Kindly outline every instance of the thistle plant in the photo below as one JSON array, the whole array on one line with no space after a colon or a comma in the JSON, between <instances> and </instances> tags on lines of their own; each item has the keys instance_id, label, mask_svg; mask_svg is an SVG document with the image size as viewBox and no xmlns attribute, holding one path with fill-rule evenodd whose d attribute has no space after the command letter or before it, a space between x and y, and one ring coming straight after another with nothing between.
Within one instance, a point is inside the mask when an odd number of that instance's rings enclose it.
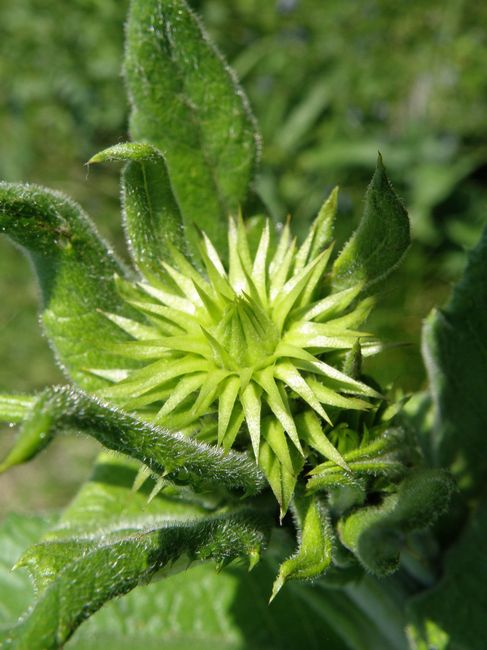
<instances>
[{"instance_id":1,"label":"thistle plant","mask_svg":"<svg viewBox=\"0 0 487 650\"><path fill-rule=\"evenodd\" d=\"M116 145L93 156L89 163L124 162L121 178L123 217L133 268L120 262L79 207L62 195L36 186L0 185L0 228L29 253L42 289L41 322L69 382L34 395L0 395L0 417L21 425L19 437L0 467L4 471L37 455L58 434L75 432L93 436L111 453L102 452L92 476L63 515L16 564L28 568L38 589L35 605L4 634L5 648L61 648L81 622L112 598L195 563L213 560L220 569L246 560L259 576L258 598L282 600L290 611L307 588L286 594L285 582L317 579L324 616L316 635L341 633L334 612L345 605L351 632L342 648L360 648L362 633L371 647L404 648L403 624L385 632L375 620L366 624L351 595L336 595L337 584L349 590L368 573L382 578L398 570L413 543L426 565L430 538L414 535L432 524L446 508L455 484L449 473L433 463L403 409L406 400L367 376L362 361L371 354L388 354L388 346L369 333L364 323L386 281L409 247L409 220L387 177L381 157L366 193L362 221L340 252L333 243L338 191L332 191L300 244L292 234L292 220L279 224L255 211L256 199L248 196L258 156L258 135L243 92L183 0L133 0L128 24L125 75L132 108L131 142ZM278 647L295 648L307 627L296 621L291 633L280 616ZM417 590L417 571L411 570L406 578L414 585L404 598Z\"/></svg>"}]
</instances>

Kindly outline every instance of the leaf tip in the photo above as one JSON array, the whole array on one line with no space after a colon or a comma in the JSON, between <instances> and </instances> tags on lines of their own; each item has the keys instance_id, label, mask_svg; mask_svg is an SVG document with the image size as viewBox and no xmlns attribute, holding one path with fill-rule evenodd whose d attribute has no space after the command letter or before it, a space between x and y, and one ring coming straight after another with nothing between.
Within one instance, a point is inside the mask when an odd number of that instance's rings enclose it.
<instances>
[{"instance_id":1,"label":"leaf tip","mask_svg":"<svg viewBox=\"0 0 487 650\"><path fill-rule=\"evenodd\" d=\"M282 504L280 505L279 516L279 523L282 527L283 520L285 516L287 513L287 504Z\"/></svg>"},{"instance_id":2,"label":"leaf tip","mask_svg":"<svg viewBox=\"0 0 487 650\"><path fill-rule=\"evenodd\" d=\"M279 573L273 584L272 591L271 595L269 599L269 605L271 604L277 595L284 585L285 581L285 577L280 573Z\"/></svg>"},{"instance_id":3,"label":"leaf tip","mask_svg":"<svg viewBox=\"0 0 487 650\"><path fill-rule=\"evenodd\" d=\"M91 157L85 164L85 166L88 166L92 164L96 164L104 161L103 160L102 152L99 152Z\"/></svg>"},{"instance_id":4,"label":"leaf tip","mask_svg":"<svg viewBox=\"0 0 487 650\"><path fill-rule=\"evenodd\" d=\"M260 560L260 554L259 549L255 548L250 551L249 556L249 566L248 571L251 572L259 562Z\"/></svg>"}]
</instances>

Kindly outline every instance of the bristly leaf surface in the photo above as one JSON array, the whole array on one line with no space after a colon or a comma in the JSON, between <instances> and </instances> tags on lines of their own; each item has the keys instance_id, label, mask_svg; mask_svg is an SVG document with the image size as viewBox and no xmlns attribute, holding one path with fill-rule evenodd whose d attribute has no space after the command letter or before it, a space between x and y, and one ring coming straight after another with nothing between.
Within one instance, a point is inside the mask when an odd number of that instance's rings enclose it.
<instances>
[{"instance_id":1,"label":"bristly leaf surface","mask_svg":"<svg viewBox=\"0 0 487 650\"><path fill-rule=\"evenodd\" d=\"M392 187L388 178L380 154L375 172L367 191L363 215L358 227L336 260L333 269L333 285L336 290L346 289L362 282L366 288L384 279L398 266L410 244L409 222L407 213Z\"/></svg>"},{"instance_id":2,"label":"bristly leaf surface","mask_svg":"<svg viewBox=\"0 0 487 650\"><path fill-rule=\"evenodd\" d=\"M135 266L148 280L152 277L158 278L165 275L162 262L171 260L170 247L174 246L185 254L186 248L182 218L171 187L164 157L156 148L148 144L128 142L115 145L98 153L90 159L89 164L105 162L127 162L121 176L123 216L129 249Z\"/></svg>"},{"instance_id":3,"label":"bristly leaf surface","mask_svg":"<svg viewBox=\"0 0 487 650\"><path fill-rule=\"evenodd\" d=\"M44 541L30 548L17 564L26 567L32 575L38 592L34 606L5 636L3 647L19 650L54 650L62 647L82 621L95 612L108 600L127 593L138 585L145 583L163 570L176 571L186 568L190 562L212 560L223 563L241 556L248 557L258 556L266 538L266 525L259 515L242 506L220 512L208 509L189 494L157 497L148 505L146 497L123 486L125 464L118 465L116 460L107 461L101 475L86 485L77 499L61 520L57 529L47 535ZM86 527L86 516L89 512L91 522Z\"/></svg>"},{"instance_id":4,"label":"bristly leaf surface","mask_svg":"<svg viewBox=\"0 0 487 650\"><path fill-rule=\"evenodd\" d=\"M487 411L485 404L487 388L487 228L479 244L469 255L469 261L462 280L455 287L451 298L446 307L435 311L429 316L424 329L423 352L430 379L435 411L435 423L432 444L435 462L440 466L450 467L454 473L461 489L470 494L476 493L484 488L487 469L487 455L483 453L487 428Z\"/></svg>"},{"instance_id":5,"label":"bristly leaf surface","mask_svg":"<svg viewBox=\"0 0 487 650\"><path fill-rule=\"evenodd\" d=\"M113 368L121 364L116 355L106 353L94 344L97 340L126 341L129 337L101 314L100 310L130 315L131 311L115 290L114 273L125 275L125 270L97 233L93 225L78 205L61 194L35 186L0 183L0 229L26 250L35 268L42 292L41 318L46 333L56 353L58 360L77 384L88 391L107 384L86 370L91 367Z\"/></svg>"},{"instance_id":6,"label":"bristly leaf surface","mask_svg":"<svg viewBox=\"0 0 487 650\"><path fill-rule=\"evenodd\" d=\"M404 650L404 644L395 642L381 631L379 623L367 617L349 596L334 589L329 590L317 585L310 591L307 585L292 584L268 607L269 586L275 573L276 552L272 547L267 557L250 574L245 566L232 566L217 573L212 563L202 563L135 590L123 597L110 600L72 636L65 647L74 650L135 649L160 650L162 644L165 650L186 650L189 646L202 650L260 650L273 647L292 650L304 642L309 650L321 650L325 638L328 650L366 650L383 647ZM0 528L0 539L9 565L0 565L0 581L8 591L9 615L1 620L0 643L6 643L9 633L5 625L28 606L33 593L25 570L21 568L12 573L9 569L28 545L33 543L50 522L39 517L11 516ZM118 461L105 459L99 465L95 476L85 487L58 527L56 535L69 534L69 527L89 518L94 520L90 511L101 498L100 517L123 512L122 502L135 505L139 512L147 494L135 496L121 474L114 482L113 469ZM162 511L171 501L167 498L153 507ZM178 498L173 501L173 518L176 514ZM17 649L26 647L17 639Z\"/></svg>"},{"instance_id":7,"label":"bristly leaf surface","mask_svg":"<svg viewBox=\"0 0 487 650\"><path fill-rule=\"evenodd\" d=\"M207 37L201 24L183 0L133 0L127 26L125 73L132 110L130 126L132 139L156 145L163 153L167 162L171 184L189 236L194 243L193 223L204 230L223 255L227 245L223 230L228 216L236 211L245 198L253 173L257 155L257 139L254 122L245 97L234 76Z\"/></svg>"},{"instance_id":8,"label":"bristly leaf surface","mask_svg":"<svg viewBox=\"0 0 487 650\"><path fill-rule=\"evenodd\" d=\"M248 454L232 451L226 453L221 449L201 443L177 433L171 433L162 427L154 426L85 394L65 386L45 390L33 404L32 410L27 412L20 435L15 445L1 466L2 472L37 455L57 433L82 432L95 438L108 449L122 453L143 463L158 475L166 476L180 483L202 488L207 487L241 490L249 494L259 493L264 487L265 479Z\"/></svg>"}]
</instances>

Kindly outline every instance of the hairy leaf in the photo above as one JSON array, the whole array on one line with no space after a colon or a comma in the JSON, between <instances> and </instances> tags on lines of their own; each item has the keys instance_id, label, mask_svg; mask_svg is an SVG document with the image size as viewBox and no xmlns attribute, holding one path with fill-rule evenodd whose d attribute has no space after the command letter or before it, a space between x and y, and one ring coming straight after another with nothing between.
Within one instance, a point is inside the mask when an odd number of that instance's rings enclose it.
<instances>
[{"instance_id":1,"label":"hairy leaf","mask_svg":"<svg viewBox=\"0 0 487 650\"><path fill-rule=\"evenodd\" d=\"M401 544L401 534L427 527L444 511L448 504L454 485L448 473L442 470L431 470L425 469L412 472L401 484L397 492L385 497L381 505L361 508L339 522L338 529L342 543L355 554L366 569L376 575L386 575L393 572L398 566Z\"/></svg>"},{"instance_id":2,"label":"hairy leaf","mask_svg":"<svg viewBox=\"0 0 487 650\"><path fill-rule=\"evenodd\" d=\"M255 164L257 147L254 122L243 93L231 72L204 32L203 28L184 0L133 0L128 22L125 73L132 109L130 128L133 139L151 143L162 151L166 160L171 184L190 236L192 223L204 230L222 254L226 249L225 227L228 216L236 211L245 197Z\"/></svg>"},{"instance_id":3,"label":"hairy leaf","mask_svg":"<svg viewBox=\"0 0 487 650\"><path fill-rule=\"evenodd\" d=\"M210 564L204 564L134 591L123 598L112 601L82 626L67 646L67 650L104 650L112 647L122 650L189 650L260 650L274 648L281 650L293 650L304 642L309 650L321 650L323 637L327 640L327 650L349 650L340 636L322 616L317 616L300 594L285 590L270 611L267 603L269 585L272 581L273 567L262 561L250 574L244 567L221 571L218 575ZM326 594L320 597L326 605Z\"/></svg>"},{"instance_id":4,"label":"hairy leaf","mask_svg":"<svg viewBox=\"0 0 487 650\"><path fill-rule=\"evenodd\" d=\"M435 586L412 599L409 610L412 614L411 635L415 640L414 647L418 650L425 650L434 646L441 650L485 650L485 614L487 610L487 593L485 586L487 579L487 566L485 562L487 551L487 502L485 502L475 511L460 538L447 553L443 577Z\"/></svg>"},{"instance_id":5,"label":"hairy leaf","mask_svg":"<svg viewBox=\"0 0 487 650\"><path fill-rule=\"evenodd\" d=\"M487 233L486 229L478 246L470 253L468 265L462 279L455 287L451 299L445 308L433 312L429 317L424 328L423 353L428 371L435 410L435 424L432 442L434 460L438 465L451 467L461 489L468 493L476 493L484 487L487 470L487 457L482 451L485 445L485 433L487 429L487 411L484 400L487 393Z\"/></svg>"},{"instance_id":6,"label":"hairy leaf","mask_svg":"<svg viewBox=\"0 0 487 650\"><path fill-rule=\"evenodd\" d=\"M124 598L112 601L82 627L68 647L75 649L104 650L103 641L110 643L116 638L116 646L126 650L141 647L149 649L187 650L190 646L202 650L262 650L266 648L293 650L303 642L311 650L321 650L325 638L328 650L365 650L365 645L349 645L347 637L363 638L370 642L382 641L383 637L350 600L332 592L316 593L314 603L310 604L305 594L296 590L285 590L270 609L268 603L269 588L275 569L274 553L272 548L270 556L264 558L251 573L239 566L228 568L217 574L209 564L203 564L172 576L167 580L136 590ZM343 633L336 621L336 614L346 601L350 609L348 631Z\"/></svg>"},{"instance_id":7,"label":"hairy leaf","mask_svg":"<svg viewBox=\"0 0 487 650\"><path fill-rule=\"evenodd\" d=\"M333 285L336 290L344 290L361 282L367 287L385 278L398 266L410 244L409 223L407 213L394 191L387 177L381 156L379 155L376 170L366 193L364 213L358 227L336 260L333 269Z\"/></svg>"},{"instance_id":8,"label":"hairy leaf","mask_svg":"<svg viewBox=\"0 0 487 650\"><path fill-rule=\"evenodd\" d=\"M332 560L332 545L333 537L330 524L326 510L316 497L303 497L295 495L292 506L293 513L298 533L299 547L294 555L281 564L278 575L273 586L272 599L276 596L286 581L290 579L305 579L316 578L325 572Z\"/></svg>"},{"instance_id":9,"label":"hairy leaf","mask_svg":"<svg viewBox=\"0 0 487 650\"><path fill-rule=\"evenodd\" d=\"M357 599L365 598L367 606L363 609L355 603L355 597L338 590L329 590L317 583L313 588L296 583L290 584L269 607L267 602L269 585L275 572L274 561L264 558L250 574L244 567L225 569L218 575L209 564L196 566L187 572L181 572L160 583L154 583L134 591L123 598L112 601L84 624L65 648L72 650L104 650L111 645L122 650L146 649L151 650L186 650L193 647L198 650L295 650L301 646L309 650L323 650L324 642L327 650L369 650L373 649L406 650L407 644L401 628L402 619L395 607L382 612L372 600L369 591L364 588ZM387 621L376 619L365 610L372 606L389 617ZM392 614L395 614L393 633L387 629Z\"/></svg>"},{"instance_id":10,"label":"hairy leaf","mask_svg":"<svg viewBox=\"0 0 487 650\"><path fill-rule=\"evenodd\" d=\"M113 146L97 154L89 160L89 164L110 161L128 161L122 173L122 196L124 221L131 254L135 265L147 278L165 276L162 261L171 261L170 249L171 244L181 251L185 251L186 246L181 215L173 194L163 156L156 148L148 144L132 143L121 143Z\"/></svg>"},{"instance_id":11,"label":"hairy leaf","mask_svg":"<svg viewBox=\"0 0 487 650\"><path fill-rule=\"evenodd\" d=\"M91 367L116 367L121 363L116 355L105 353L95 342L102 340L123 341L129 339L121 330L102 315L99 309L120 314L131 313L115 291L114 273L122 275L126 272L108 247L99 237L94 227L79 206L61 194L38 187L0 183L0 229L26 250L35 268L42 291L41 319L46 333L55 350L59 362L82 388L91 390L107 383L85 370Z\"/></svg>"},{"instance_id":12,"label":"hairy leaf","mask_svg":"<svg viewBox=\"0 0 487 650\"><path fill-rule=\"evenodd\" d=\"M141 467L140 463L115 452L102 451L97 457L92 476L81 487L78 493L58 519L56 525L44 535L43 541L57 541L111 534L121 530L142 530L167 520L182 521L199 519L214 511L219 504L218 496L208 493L200 495L188 488L177 487L168 481L155 497L151 498L154 487L157 483L157 477L148 472L143 483L139 481ZM43 583L50 576L37 574L34 579L41 579ZM48 564L51 560L47 553L45 559Z\"/></svg>"},{"instance_id":13,"label":"hairy leaf","mask_svg":"<svg viewBox=\"0 0 487 650\"><path fill-rule=\"evenodd\" d=\"M281 552L279 544L273 543L263 559L250 574L245 567L230 567L218 573L210 563L194 564L189 571L182 571L167 578L136 589L121 598L113 599L86 621L65 646L73 650L139 649L154 650L186 650L189 646L202 650L259 650L277 647L283 650L293 650L304 642L309 650L322 650L324 638L328 650L367 650L386 647L392 650L406 650L405 638L401 637L401 617L394 600L389 602L384 590L371 587L369 578L347 592L327 589L318 582L313 589L292 582L268 608L269 590ZM9 615L1 622L7 624L28 605L32 596L32 589L22 567L11 573L10 568L27 545L34 542L52 521L39 517L21 517L12 515L6 521L0 534L8 566L0 565L0 584L6 584L8 597L2 605L9 608ZM116 504L115 511L122 506L122 500L130 502L133 494L127 488L134 474L115 478L112 469L107 469L108 457L97 468L96 480L85 486L71 510L70 518L87 518L91 500L103 499L102 516L110 511L109 502ZM9 632L0 625L0 641L5 644ZM66 514L58 534L68 525ZM87 490L88 486L97 491L91 497ZM388 624L392 619L395 625L389 631Z\"/></svg>"},{"instance_id":14,"label":"hairy leaf","mask_svg":"<svg viewBox=\"0 0 487 650\"><path fill-rule=\"evenodd\" d=\"M310 477L307 482L306 488L308 495L317 491L325 491L334 486L347 485L359 487L364 485L364 479L368 477L386 477L397 481L407 470L407 466L403 463L408 454L408 448L405 433L401 428L396 427L387 430L378 437L368 444L343 454L343 460L345 467L338 465L334 462L327 461L315 466L309 473Z\"/></svg>"},{"instance_id":15,"label":"hairy leaf","mask_svg":"<svg viewBox=\"0 0 487 650\"><path fill-rule=\"evenodd\" d=\"M32 601L34 593L30 580L23 572L11 570L21 554L30 544L39 539L42 534L55 522L55 516L34 516L10 514L0 523L0 547L2 551L0 561L0 639L3 630L15 623L17 619L25 610Z\"/></svg>"},{"instance_id":16,"label":"hairy leaf","mask_svg":"<svg viewBox=\"0 0 487 650\"><path fill-rule=\"evenodd\" d=\"M99 458L93 478L85 485L53 530L47 533L42 541L29 549L17 563L17 567L26 567L32 576L38 596L32 609L4 637L4 647L38 649L60 648L81 622L111 598L128 592L139 584L144 584L156 574L160 578L186 568L193 562L213 559L220 564L243 555L255 562L267 537L267 524L262 516L244 507L227 508L222 513L217 510L218 503L209 495L204 498L187 490L170 487L149 502L147 498L150 484L141 491L131 490L138 464L106 452Z\"/></svg>"},{"instance_id":17,"label":"hairy leaf","mask_svg":"<svg viewBox=\"0 0 487 650\"><path fill-rule=\"evenodd\" d=\"M258 492L265 486L265 480L252 459L246 454L232 451L225 453L222 449L200 443L176 433L171 433L162 427L151 425L83 393L74 391L67 386L51 389L46 389L39 397L24 423L16 445L2 464L1 469L5 470L14 465L30 459L43 449L56 434L67 432L80 432L94 437L106 447L132 457L142 462L157 474L166 476L176 481L202 487L209 486L241 490L251 494Z\"/></svg>"}]
</instances>

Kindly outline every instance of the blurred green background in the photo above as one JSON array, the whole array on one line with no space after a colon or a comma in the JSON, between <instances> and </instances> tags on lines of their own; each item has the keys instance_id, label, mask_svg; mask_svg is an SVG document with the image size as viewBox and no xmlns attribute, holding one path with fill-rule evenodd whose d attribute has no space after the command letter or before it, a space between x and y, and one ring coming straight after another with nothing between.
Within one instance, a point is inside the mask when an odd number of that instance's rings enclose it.
<instances>
[{"instance_id":1,"label":"blurred green background","mask_svg":"<svg viewBox=\"0 0 487 650\"><path fill-rule=\"evenodd\" d=\"M360 216L363 194L372 174L378 150L382 152L392 181L410 212L414 242L407 259L382 296L369 328L387 340L411 343L369 363L367 369L382 382L413 391L426 384L419 349L421 322L433 305L444 302L452 282L462 273L466 250L475 243L487 218L487 74L487 5L470 0L411 0L407 4L388 0L268 0L193 0L190 4L201 15L211 35L239 75L260 125L263 143L261 170L255 188L276 220L292 214L295 227L302 234L331 189L340 184L338 241L343 243ZM127 107L121 74L123 30L128 0L18 0L0 5L0 179L40 183L70 194L92 215L102 233L113 240L121 255L125 256L119 220L118 170L107 166L88 171L84 164L99 149L127 138ZM37 291L25 258L2 237L0 249L0 391L29 391L63 379L36 324ZM96 448L90 441L60 440L36 461L0 478L0 512L60 506L68 499L83 476L87 475ZM0 436L0 453L9 446L13 433L6 427Z\"/></svg>"}]
</instances>

